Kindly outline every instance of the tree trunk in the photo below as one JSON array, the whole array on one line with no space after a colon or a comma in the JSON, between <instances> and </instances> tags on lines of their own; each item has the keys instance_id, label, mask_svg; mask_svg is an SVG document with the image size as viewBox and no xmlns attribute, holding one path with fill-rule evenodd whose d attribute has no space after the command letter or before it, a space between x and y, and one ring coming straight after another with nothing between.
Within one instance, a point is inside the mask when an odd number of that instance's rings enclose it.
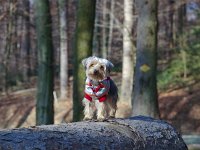
<instances>
[{"instance_id":1,"label":"tree trunk","mask_svg":"<svg viewBox=\"0 0 200 150\"><path fill-rule=\"evenodd\" d=\"M123 56L122 75L122 80L121 91L120 102L124 103L125 104L130 108L131 108L131 99L133 90L133 80L134 68L135 64L134 57L135 47L133 41L133 36L132 32L133 26L133 13L134 7L133 1L129 0L124 0L124 14L123 33Z\"/></svg>"},{"instance_id":2,"label":"tree trunk","mask_svg":"<svg viewBox=\"0 0 200 150\"><path fill-rule=\"evenodd\" d=\"M133 109L133 114L131 115L145 115L154 117L158 117L159 113L157 97L156 73L157 67L157 12L157 0L136 0L136 8L138 9L138 13L137 36L137 42L136 65L136 69L134 83Z\"/></svg>"},{"instance_id":3,"label":"tree trunk","mask_svg":"<svg viewBox=\"0 0 200 150\"><path fill-rule=\"evenodd\" d=\"M23 79L26 83L27 82L29 81L30 71L30 12L29 14L30 10L30 5L29 0L23 0L23 4L25 8L24 13L24 22L23 27L25 28L21 31L23 32L22 37L22 44L23 56L23 60L24 62L22 70L23 70Z\"/></svg>"},{"instance_id":4,"label":"tree trunk","mask_svg":"<svg viewBox=\"0 0 200 150\"><path fill-rule=\"evenodd\" d=\"M75 37L74 50L74 69L73 90L73 121L78 121L81 119L82 115L82 105L81 101L83 97L84 86L85 80L85 72L83 67L81 61L85 58L92 55L92 45L93 33L95 16L95 12L96 0L79 0L78 2L78 6L76 30Z\"/></svg>"},{"instance_id":5,"label":"tree trunk","mask_svg":"<svg viewBox=\"0 0 200 150\"><path fill-rule=\"evenodd\" d=\"M53 76L53 46L52 41L51 22L51 18L50 14L49 1L47 0L37 0L35 1L36 11L36 30L37 38L38 58L38 67L39 65L38 72L38 89L37 94L36 115L36 122L38 125L43 124L52 124L54 121L53 99L53 81L54 83Z\"/></svg>"},{"instance_id":6,"label":"tree trunk","mask_svg":"<svg viewBox=\"0 0 200 150\"><path fill-rule=\"evenodd\" d=\"M99 24L101 19L100 14L98 10L98 8L96 8L95 15L95 20L94 31L93 36L94 34L93 39L93 55L99 57L101 57L101 44L102 46L101 33L100 35L101 31L101 27L99 27ZM96 0L96 7L100 2L100 0Z\"/></svg>"},{"instance_id":7,"label":"tree trunk","mask_svg":"<svg viewBox=\"0 0 200 150\"><path fill-rule=\"evenodd\" d=\"M110 3L111 6L110 7L109 20L110 18L109 23L109 30L108 45L108 53L107 56L108 54L107 58L110 60L112 57L112 46L113 34L114 22L114 18L115 4L115 0L111 0Z\"/></svg>"},{"instance_id":8,"label":"tree trunk","mask_svg":"<svg viewBox=\"0 0 200 150\"><path fill-rule=\"evenodd\" d=\"M68 53L67 46L68 48L67 37L67 1L65 0L59 0L59 13L60 31L60 99L61 99L65 100L67 97L68 79Z\"/></svg>"},{"instance_id":9,"label":"tree trunk","mask_svg":"<svg viewBox=\"0 0 200 150\"><path fill-rule=\"evenodd\" d=\"M185 49L186 49L186 38L184 34L185 34L184 25L185 27L186 17L186 5L185 3L187 2L183 3L183 1L180 1L178 6L179 6L178 11L178 18L177 22L178 26L178 42L181 53L182 62L183 68L183 76L185 80L187 77L187 53Z\"/></svg>"},{"instance_id":10,"label":"tree trunk","mask_svg":"<svg viewBox=\"0 0 200 150\"><path fill-rule=\"evenodd\" d=\"M10 55L12 51L13 45L12 45L13 40L12 36L13 38L13 33L14 23L13 25L14 18L14 14L13 16L15 9L15 1L13 0L9 0L9 13L7 26L6 41L5 50L4 55L5 53L4 62L4 81L5 79L4 84L5 84L4 86L4 90L7 95L7 93L9 85L9 72L10 66L8 65L10 65L9 61L10 63Z\"/></svg>"},{"instance_id":11,"label":"tree trunk","mask_svg":"<svg viewBox=\"0 0 200 150\"><path fill-rule=\"evenodd\" d=\"M123 119L109 120L105 122L81 122L65 124L57 125L46 125L35 127L29 128L25 128L9 130L4 130L0 131L0 149L13 149L11 150L27 149L31 150L34 149L49 150L80 149L90 150L95 149L128 150L187 150L187 147L180 135L176 131L174 128L165 122L159 120L155 120L151 118L145 117L140 116L127 119Z\"/></svg>"},{"instance_id":12,"label":"tree trunk","mask_svg":"<svg viewBox=\"0 0 200 150\"><path fill-rule=\"evenodd\" d=\"M168 12L169 16L169 37L168 35L169 47L170 49L174 48L174 34L173 36L174 32L173 34L174 20L174 14L175 16L174 11L175 7L174 9L175 1L173 0L167 0L170 2L168 2L170 9L169 10L169 14Z\"/></svg>"},{"instance_id":13,"label":"tree trunk","mask_svg":"<svg viewBox=\"0 0 200 150\"><path fill-rule=\"evenodd\" d=\"M107 0L103 0L102 12L103 14L102 21L103 25L102 30L102 45L101 50L102 48L101 53L101 57L103 58L107 58L107 50L108 46L107 48L108 42L107 43L108 35L108 20L109 22L108 15L108 10L107 5L108 1Z\"/></svg>"}]
</instances>

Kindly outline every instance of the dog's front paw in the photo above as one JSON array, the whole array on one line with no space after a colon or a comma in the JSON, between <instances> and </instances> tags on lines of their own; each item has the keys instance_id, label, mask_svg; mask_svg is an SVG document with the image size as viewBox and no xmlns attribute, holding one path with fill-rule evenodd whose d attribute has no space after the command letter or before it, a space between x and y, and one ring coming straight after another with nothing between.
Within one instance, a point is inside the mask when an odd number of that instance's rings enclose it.
<instances>
[{"instance_id":1,"label":"dog's front paw","mask_svg":"<svg viewBox=\"0 0 200 150\"><path fill-rule=\"evenodd\" d=\"M106 121L108 119L104 117L98 117L97 120L101 122Z\"/></svg>"},{"instance_id":2,"label":"dog's front paw","mask_svg":"<svg viewBox=\"0 0 200 150\"><path fill-rule=\"evenodd\" d=\"M84 117L83 120L86 121L93 120L93 118L91 117Z\"/></svg>"}]
</instances>

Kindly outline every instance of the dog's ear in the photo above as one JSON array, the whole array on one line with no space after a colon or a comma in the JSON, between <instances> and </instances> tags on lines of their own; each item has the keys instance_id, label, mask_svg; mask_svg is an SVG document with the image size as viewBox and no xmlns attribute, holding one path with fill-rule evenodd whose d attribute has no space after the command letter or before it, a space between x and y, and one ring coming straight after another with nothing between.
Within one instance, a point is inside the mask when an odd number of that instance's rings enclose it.
<instances>
[{"instance_id":1,"label":"dog's ear","mask_svg":"<svg viewBox=\"0 0 200 150\"><path fill-rule=\"evenodd\" d=\"M108 68L111 69L114 67L113 62L112 64L109 60L108 63Z\"/></svg>"},{"instance_id":2,"label":"dog's ear","mask_svg":"<svg viewBox=\"0 0 200 150\"><path fill-rule=\"evenodd\" d=\"M87 68L87 62L88 58L86 58L82 60L82 63L85 69Z\"/></svg>"},{"instance_id":3,"label":"dog's ear","mask_svg":"<svg viewBox=\"0 0 200 150\"><path fill-rule=\"evenodd\" d=\"M111 69L115 66L109 61L107 61L107 65L106 65L109 72L111 71Z\"/></svg>"},{"instance_id":4,"label":"dog's ear","mask_svg":"<svg viewBox=\"0 0 200 150\"><path fill-rule=\"evenodd\" d=\"M110 71L114 66L111 62L106 59L102 59L102 61L106 64L106 68L108 69L109 73Z\"/></svg>"}]
</instances>

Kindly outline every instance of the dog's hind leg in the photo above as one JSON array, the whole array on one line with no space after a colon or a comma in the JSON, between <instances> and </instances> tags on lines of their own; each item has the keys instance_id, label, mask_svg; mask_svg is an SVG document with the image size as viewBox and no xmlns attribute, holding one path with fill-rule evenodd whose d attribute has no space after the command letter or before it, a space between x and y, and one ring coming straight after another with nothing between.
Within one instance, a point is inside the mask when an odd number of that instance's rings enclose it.
<instances>
[{"instance_id":1,"label":"dog's hind leg","mask_svg":"<svg viewBox=\"0 0 200 150\"><path fill-rule=\"evenodd\" d=\"M107 117L111 118L115 118L116 110L117 108L116 101L113 101L112 98L108 98L106 101L106 104L108 108L108 114L109 116Z\"/></svg>"}]
</instances>

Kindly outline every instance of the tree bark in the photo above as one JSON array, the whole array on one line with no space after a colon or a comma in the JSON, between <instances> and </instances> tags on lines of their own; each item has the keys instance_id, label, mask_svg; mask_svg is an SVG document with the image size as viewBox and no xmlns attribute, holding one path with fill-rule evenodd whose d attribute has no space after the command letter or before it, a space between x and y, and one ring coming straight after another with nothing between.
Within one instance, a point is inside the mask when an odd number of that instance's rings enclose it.
<instances>
[{"instance_id":1,"label":"tree bark","mask_svg":"<svg viewBox=\"0 0 200 150\"><path fill-rule=\"evenodd\" d=\"M13 18L15 11L15 1L13 0L9 0L9 11L7 27L6 40L5 50L4 55L5 55L4 58L4 85L5 83L4 88L4 90L7 95L9 84L9 79L8 75L9 77L10 61L11 53L13 50L13 32L14 24L13 20L14 22L14 16Z\"/></svg>"},{"instance_id":2,"label":"tree bark","mask_svg":"<svg viewBox=\"0 0 200 150\"><path fill-rule=\"evenodd\" d=\"M101 17L99 11L98 13L98 9L97 7L100 2L100 0L96 0L96 4L95 17L94 33L93 34L93 48L92 53L93 55L98 57L102 57L101 53L102 49L102 45L101 47L102 43L101 34L100 35L101 31L101 28L97 25L100 23Z\"/></svg>"},{"instance_id":3,"label":"tree bark","mask_svg":"<svg viewBox=\"0 0 200 150\"><path fill-rule=\"evenodd\" d=\"M108 51L107 58L110 60L112 57L112 48L113 34L114 22L114 18L115 4L115 0L111 0L110 2L110 6L109 21L109 29L108 44Z\"/></svg>"},{"instance_id":4,"label":"tree bark","mask_svg":"<svg viewBox=\"0 0 200 150\"><path fill-rule=\"evenodd\" d=\"M174 9L175 1L173 0L168 0L169 2L168 3L170 8L169 9L169 14L168 12L169 16L169 21L168 19L169 27L169 34L168 38L169 46L170 49L174 48L174 34L173 36L174 32L173 34L174 22L174 14L175 16L174 11L175 7Z\"/></svg>"},{"instance_id":5,"label":"tree bark","mask_svg":"<svg viewBox=\"0 0 200 150\"><path fill-rule=\"evenodd\" d=\"M186 46L187 44L185 43L187 43L185 35L185 30L184 30L186 19L186 4L185 0L184 1L180 1L178 7L179 5L177 12L178 10L178 17L177 21L178 31L178 44L180 49L181 59L182 57L183 73L183 79L186 80L187 76L187 54L186 50L185 50L187 46Z\"/></svg>"},{"instance_id":6,"label":"tree bark","mask_svg":"<svg viewBox=\"0 0 200 150\"><path fill-rule=\"evenodd\" d=\"M65 0L60 0L58 1L59 5L59 13L60 31L60 99L64 99L64 101L67 97L68 85L68 53L67 46L68 48L67 37L68 39L67 32L67 1Z\"/></svg>"},{"instance_id":7,"label":"tree bark","mask_svg":"<svg viewBox=\"0 0 200 150\"><path fill-rule=\"evenodd\" d=\"M103 58L107 58L108 50L108 36L109 30L108 26L109 18L107 4L108 6L108 2L107 0L103 0L102 9L103 14L102 21L103 25L102 30L102 44L101 57Z\"/></svg>"},{"instance_id":8,"label":"tree bark","mask_svg":"<svg viewBox=\"0 0 200 150\"><path fill-rule=\"evenodd\" d=\"M132 32L133 26L133 15L134 5L133 1L128 0L124 0L124 14L123 33L123 56L122 75L122 81L121 92L120 101L126 104L131 108L131 99L133 90L133 80L134 68L135 64L134 57L135 47L133 41L133 36Z\"/></svg>"},{"instance_id":9,"label":"tree bark","mask_svg":"<svg viewBox=\"0 0 200 150\"><path fill-rule=\"evenodd\" d=\"M156 0L136 0L136 8L138 9L138 13L137 36L137 40L136 67L134 83L133 109L133 116L136 115L145 115L153 117L159 117L159 113L157 97L157 84L156 80L157 62L157 25L158 21L157 18L157 13L158 1Z\"/></svg>"},{"instance_id":10,"label":"tree bark","mask_svg":"<svg viewBox=\"0 0 200 150\"><path fill-rule=\"evenodd\" d=\"M28 128L15 129L9 130L4 130L0 131L0 149L9 149L14 150L25 149L34 150L32 149L48 150L79 149L86 149L88 150L93 149L130 150L183 150L187 150L187 147L180 135L176 131L172 126L163 121L157 120L147 117L140 116L127 119L121 119L109 120L105 122L79 122L66 124L56 125L46 125Z\"/></svg>"},{"instance_id":11,"label":"tree bark","mask_svg":"<svg viewBox=\"0 0 200 150\"><path fill-rule=\"evenodd\" d=\"M23 0L23 4L25 8L24 13L24 22L22 32L23 30L22 39L22 43L23 57L24 61L23 68L23 80L26 82L30 81L29 80L31 69L30 68L31 64L30 66L30 45L31 47L30 42L30 4L29 0Z\"/></svg>"},{"instance_id":12,"label":"tree bark","mask_svg":"<svg viewBox=\"0 0 200 150\"><path fill-rule=\"evenodd\" d=\"M52 39L51 20L49 2L48 0L37 0L35 1L36 11L36 30L37 38L38 58L38 67L39 65L38 74L38 89L37 93L36 114L36 122L38 125L43 124L52 124L54 121L53 99L53 82L54 84L53 75L53 46Z\"/></svg>"},{"instance_id":13,"label":"tree bark","mask_svg":"<svg viewBox=\"0 0 200 150\"><path fill-rule=\"evenodd\" d=\"M83 59L92 55L92 45L93 33L95 16L95 12L96 0L79 0L78 3L77 21L75 35L74 50L74 64L73 93L73 121L78 121L81 119L82 115L82 106L81 101L83 97L84 92L85 72L81 62Z\"/></svg>"}]
</instances>

